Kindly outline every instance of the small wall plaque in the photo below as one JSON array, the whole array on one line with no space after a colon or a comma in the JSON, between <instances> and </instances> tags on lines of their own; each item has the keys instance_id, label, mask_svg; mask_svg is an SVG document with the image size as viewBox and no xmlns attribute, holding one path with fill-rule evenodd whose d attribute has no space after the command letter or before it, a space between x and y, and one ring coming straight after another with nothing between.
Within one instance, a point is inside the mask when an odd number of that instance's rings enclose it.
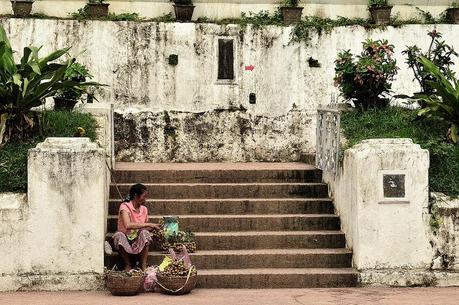
<instances>
[{"instance_id":1,"label":"small wall plaque","mask_svg":"<svg viewBox=\"0 0 459 305\"><path fill-rule=\"evenodd\" d=\"M406 171L402 170L380 170L378 176L379 174L379 203L409 203L409 192L406 187L409 185L409 180Z\"/></svg>"},{"instance_id":2,"label":"small wall plaque","mask_svg":"<svg viewBox=\"0 0 459 305\"><path fill-rule=\"evenodd\" d=\"M403 174L384 174L383 177L383 193L385 198L405 198L405 175Z\"/></svg>"}]
</instances>

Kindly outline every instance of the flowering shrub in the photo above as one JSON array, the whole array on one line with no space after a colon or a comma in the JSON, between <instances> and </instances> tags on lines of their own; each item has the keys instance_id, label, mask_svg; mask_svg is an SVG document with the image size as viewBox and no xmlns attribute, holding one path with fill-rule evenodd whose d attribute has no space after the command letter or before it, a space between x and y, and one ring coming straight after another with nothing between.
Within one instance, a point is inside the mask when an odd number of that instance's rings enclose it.
<instances>
[{"instance_id":1,"label":"flowering shrub","mask_svg":"<svg viewBox=\"0 0 459 305\"><path fill-rule=\"evenodd\" d=\"M421 87L422 93L430 95L436 91L433 89L429 82L435 81L434 76L426 70L424 65L420 62L419 58L424 57L431 61L434 65L438 67L440 71L448 80L452 80L454 77L454 73L452 66L454 65L453 58L458 56L457 52L454 51L453 47L445 43L445 41L441 40L442 34L435 30L427 33L431 37L431 41L428 50L424 52L417 46L409 46L401 53L407 55L407 60L406 62L413 71L415 78Z\"/></svg>"},{"instance_id":2,"label":"flowering shrub","mask_svg":"<svg viewBox=\"0 0 459 305\"><path fill-rule=\"evenodd\" d=\"M338 57L335 62L335 76L334 78L335 86L339 87L342 94L345 98L353 101L356 107L365 109L383 107L387 105L389 101L381 96L391 90L391 84L397 72L396 60L393 58L394 46L388 44L387 40L378 40L374 41L370 39L363 43L363 50L361 55L356 56L355 60L349 49L338 53Z\"/></svg>"}]
</instances>

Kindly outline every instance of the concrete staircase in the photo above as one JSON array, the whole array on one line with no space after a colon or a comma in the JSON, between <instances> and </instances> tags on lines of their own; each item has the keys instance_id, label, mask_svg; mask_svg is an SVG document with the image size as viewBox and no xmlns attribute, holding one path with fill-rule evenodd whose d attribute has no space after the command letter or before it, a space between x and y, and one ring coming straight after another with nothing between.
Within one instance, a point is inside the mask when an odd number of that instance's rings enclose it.
<instances>
[{"instance_id":1,"label":"concrete staircase","mask_svg":"<svg viewBox=\"0 0 459 305\"><path fill-rule=\"evenodd\" d=\"M191 229L197 236L198 251L192 255L193 263L198 267L199 287L210 288L287 288L356 286L358 274L352 267L352 252L345 248L345 236L340 230L339 217L335 215L332 201L327 197L328 186L321 182L321 172L312 166L301 163L203 163L167 164L117 163L115 177L122 194L126 194L130 186L135 183L144 183L149 189L147 205L153 222L157 222L162 215L179 215L181 229ZM116 189L112 184L110 191L108 226L108 239L115 230L119 201ZM149 264L159 264L164 255L153 251L149 255ZM105 258L107 266L113 265L118 258L116 254Z\"/></svg>"}]
</instances>

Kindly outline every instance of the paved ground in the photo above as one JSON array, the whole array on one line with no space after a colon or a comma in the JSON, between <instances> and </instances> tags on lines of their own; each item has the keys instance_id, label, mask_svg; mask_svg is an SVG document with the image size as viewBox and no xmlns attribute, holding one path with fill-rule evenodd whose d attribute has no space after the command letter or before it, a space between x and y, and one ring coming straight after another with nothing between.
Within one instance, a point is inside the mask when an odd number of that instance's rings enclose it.
<instances>
[{"instance_id":1,"label":"paved ground","mask_svg":"<svg viewBox=\"0 0 459 305\"><path fill-rule=\"evenodd\" d=\"M115 297L106 292L33 292L11 293L0 293L0 304L11 305L101 305L159 304L170 305L215 305L219 304L230 305L294 305L326 305L330 304L347 305L387 305L455 305L459 304L459 287L454 288L412 288L388 289L384 288L308 289L243 290L203 289L193 291L190 295L182 296L167 296L156 293L143 294L132 297Z\"/></svg>"}]
</instances>

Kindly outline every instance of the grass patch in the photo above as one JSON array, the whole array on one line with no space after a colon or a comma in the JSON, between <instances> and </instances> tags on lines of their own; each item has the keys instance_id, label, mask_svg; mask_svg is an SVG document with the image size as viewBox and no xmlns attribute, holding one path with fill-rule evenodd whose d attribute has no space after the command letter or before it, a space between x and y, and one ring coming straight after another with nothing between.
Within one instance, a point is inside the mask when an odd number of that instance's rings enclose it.
<instances>
[{"instance_id":1,"label":"grass patch","mask_svg":"<svg viewBox=\"0 0 459 305\"><path fill-rule=\"evenodd\" d=\"M0 151L0 192L27 192L27 154L29 149L34 147L48 137L70 137L74 135L78 127L82 127L86 132L85 136L94 141L96 137L96 122L90 114L73 112L63 112L54 111L42 113L41 120L41 133L25 140L13 140L8 142Z\"/></svg>"},{"instance_id":2,"label":"grass patch","mask_svg":"<svg viewBox=\"0 0 459 305\"><path fill-rule=\"evenodd\" d=\"M365 139L376 138L410 138L422 147L429 150L430 156L429 183L431 191L441 192L454 196L459 195L459 145L455 145L446 141L446 132L449 126L447 123L438 119L420 119L416 116L418 111L396 107L388 107L388 108L376 110L371 110L363 112L356 110L342 114L341 125L344 135L348 141L343 149L344 150L360 142Z\"/></svg>"}]
</instances>

